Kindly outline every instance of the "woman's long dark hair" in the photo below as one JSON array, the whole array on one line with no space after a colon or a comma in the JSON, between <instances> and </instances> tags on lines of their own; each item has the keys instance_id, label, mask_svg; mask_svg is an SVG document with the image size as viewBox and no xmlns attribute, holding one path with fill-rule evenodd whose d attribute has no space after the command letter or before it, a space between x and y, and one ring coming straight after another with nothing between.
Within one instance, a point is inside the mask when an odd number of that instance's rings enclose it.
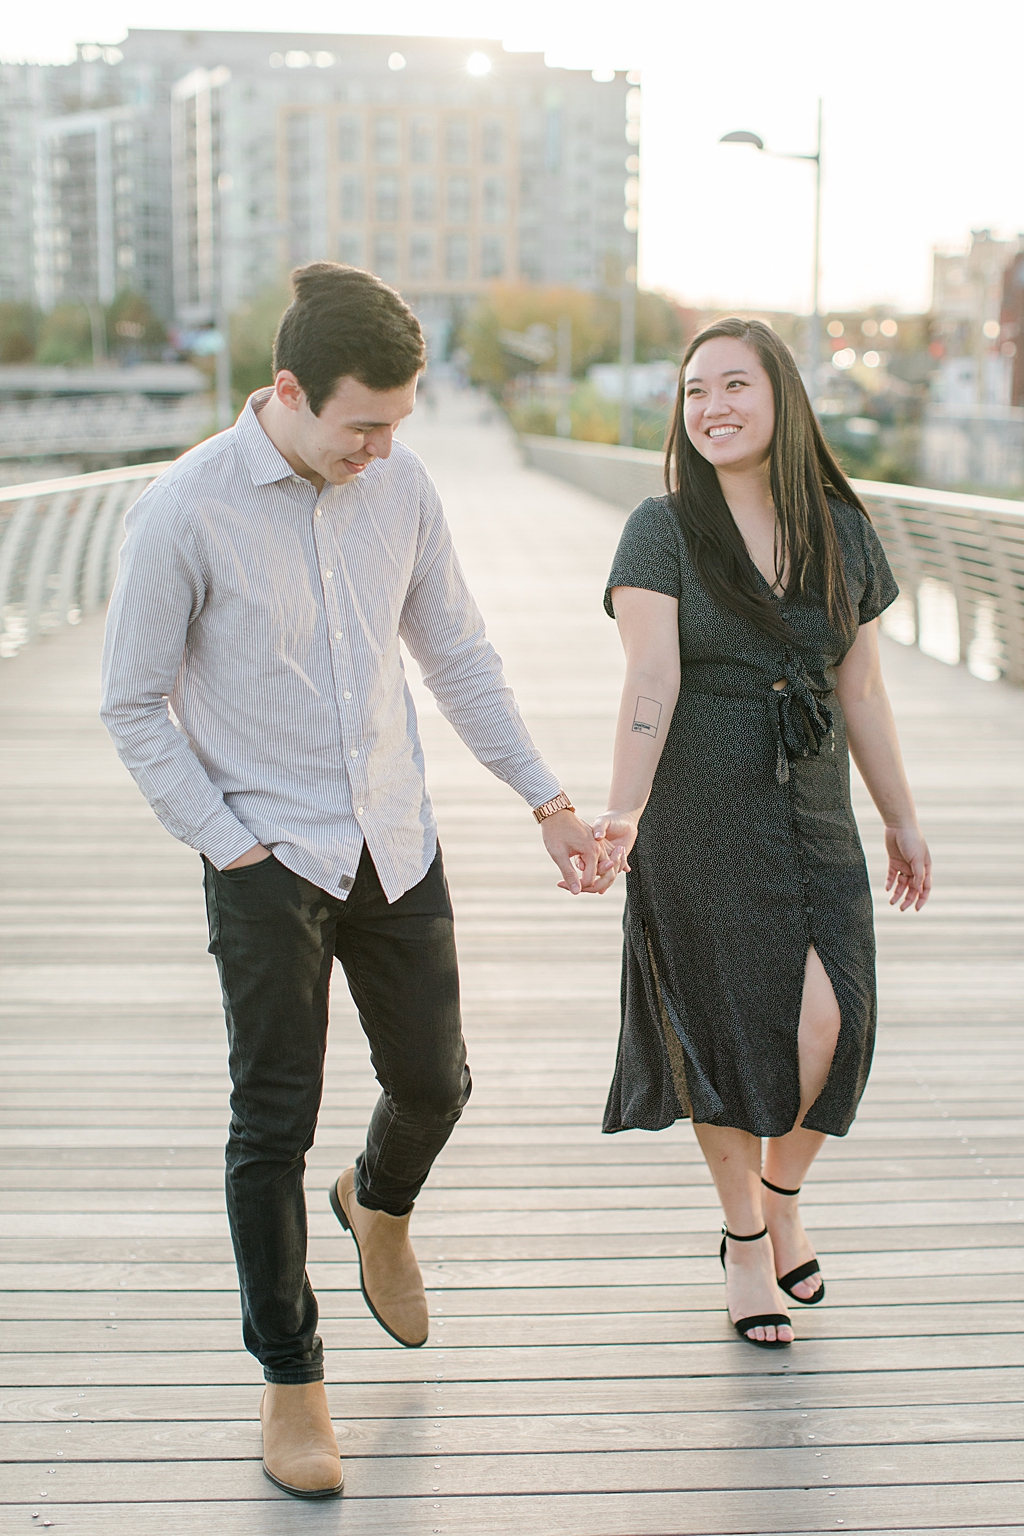
<instances>
[{"instance_id":1,"label":"woman's long dark hair","mask_svg":"<svg viewBox=\"0 0 1024 1536\"><path fill-rule=\"evenodd\" d=\"M719 605L746 618L771 637L793 644L795 639L776 603L759 587L753 563L723 495L715 469L691 443L684 426L685 370L698 348L710 339L727 338L742 341L753 350L770 378L774 399L775 423L770 452L770 487L778 522L778 573L789 567L787 591L816 594L823 602L831 625L852 640L856 623L847 587L837 534L826 496L829 492L868 516L825 441L790 350L767 323L732 317L716 321L692 338L682 362L676 406L666 441L665 483L681 525L694 569L707 592Z\"/></svg>"}]
</instances>

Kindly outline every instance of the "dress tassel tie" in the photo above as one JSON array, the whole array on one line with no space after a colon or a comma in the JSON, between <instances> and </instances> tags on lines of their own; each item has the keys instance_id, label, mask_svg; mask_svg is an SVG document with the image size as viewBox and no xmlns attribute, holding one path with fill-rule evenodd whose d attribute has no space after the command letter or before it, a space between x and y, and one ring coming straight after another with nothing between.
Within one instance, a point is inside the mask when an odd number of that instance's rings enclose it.
<instances>
[{"instance_id":1,"label":"dress tassel tie","mask_svg":"<svg viewBox=\"0 0 1024 1536\"><path fill-rule=\"evenodd\" d=\"M789 761L820 754L823 743L833 729L833 714L825 699L814 691L810 685L803 662L797 658L789 658L784 665L785 688L773 690L775 706L771 711L777 746L776 778L781 785L789 781Z\"/></svg>"}]
</instances>

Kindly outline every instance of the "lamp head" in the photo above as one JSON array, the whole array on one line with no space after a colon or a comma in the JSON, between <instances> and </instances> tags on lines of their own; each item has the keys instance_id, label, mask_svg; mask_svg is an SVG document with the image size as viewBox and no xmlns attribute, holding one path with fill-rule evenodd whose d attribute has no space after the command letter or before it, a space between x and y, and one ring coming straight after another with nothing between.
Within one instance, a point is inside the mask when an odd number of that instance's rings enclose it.
<instances>
[{"instance_id":1,"label":"lamp head","mask_svg":"<svg viewBox=\"0 0 1024 1536\"><path fill-rule=\"evenodd\" d=\"M728 133L719 140L720 143L732 143L749 144L760 150L764 150L764 142L759 136L752 132L741 130Z\"/></svg>"}]
</instances>

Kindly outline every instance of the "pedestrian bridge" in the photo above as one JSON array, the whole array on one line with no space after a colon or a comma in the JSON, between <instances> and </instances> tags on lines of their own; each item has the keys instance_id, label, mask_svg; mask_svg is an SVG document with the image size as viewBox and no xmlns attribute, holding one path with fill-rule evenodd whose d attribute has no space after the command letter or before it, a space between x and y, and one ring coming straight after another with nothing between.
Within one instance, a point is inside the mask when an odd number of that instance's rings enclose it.
<instances>
[{"instance_id":1,"label":"pedestrian bridge","mask_svg":"<svg viewBox=\"0 0 1024 1536\"><path fill-rule=\"evenodd\" d=\"M456 913L475 1096L418 1205L413 1226L435 1317L427 1348L403 1352L371 1320L359 1295L353 1248L328 1209L326 1187L357 1150L375 1092L364 1044L343 986L335 991L325 1104L309 1170L310 1272L321 1302L330 1396L348 1476L344 1501L297 1508L259 1473L258 1366L243 1352L221 1184L228 1090L218 984L206 947L198 858L164 834L119 763L96 716L102 617L124 510L142 484L137 472L118 472L0 494L4 659L0 661L0 1097L0 1388L1 1530L176 1536L283 1536L297 1529L351 1536L661 1536L822 1532L1021 1533L1016 1411L1021 1397L1022 1033L1024 690L1014 686L1022 587L1014 507L883 487L872 509L906 583L918 589L885 642L885 664L921 816L935 853L936 895L923 915L896 915L884 904L880 827L859 783L854 788L879 905L881 1027L876 1068L851 1135L827 1145L805 1193L805 1215L829 1280L826 1306L794 1316L799 1342L780 1359L745 1347L724 1315L715 1195L689 1127L603 1138L598 1127L615 1051L621 887L602 900L565 896L523 804L479 767L415 685ZM465 565L536 740L586 815L602 810L622 661L600 598L623 513L606 499L626 463L650 480L652 464L543 442L528 454L576 454L587 470L527 466L505 427L470 396L452 396L403 430L439 483Z\"/></svg>"}]
</instances>

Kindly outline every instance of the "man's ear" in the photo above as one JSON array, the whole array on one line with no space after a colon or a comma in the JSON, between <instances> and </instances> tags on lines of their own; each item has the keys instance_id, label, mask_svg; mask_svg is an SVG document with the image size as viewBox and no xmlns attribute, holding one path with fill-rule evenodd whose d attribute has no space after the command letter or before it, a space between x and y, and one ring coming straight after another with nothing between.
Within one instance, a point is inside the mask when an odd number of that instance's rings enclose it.
<instances>
[{"instance_id":1,"label":"man's ear","mask_svg":"<svg viewBox=\"0 0 1024 1536\"><path fill-rule=\"evenodd\" d=\"M287 409L298 412L306 402L306 393L296 377L290 370L282 369L277 372L274 381L274 388L276 396Z\"/></svg>"}]
</instances>

